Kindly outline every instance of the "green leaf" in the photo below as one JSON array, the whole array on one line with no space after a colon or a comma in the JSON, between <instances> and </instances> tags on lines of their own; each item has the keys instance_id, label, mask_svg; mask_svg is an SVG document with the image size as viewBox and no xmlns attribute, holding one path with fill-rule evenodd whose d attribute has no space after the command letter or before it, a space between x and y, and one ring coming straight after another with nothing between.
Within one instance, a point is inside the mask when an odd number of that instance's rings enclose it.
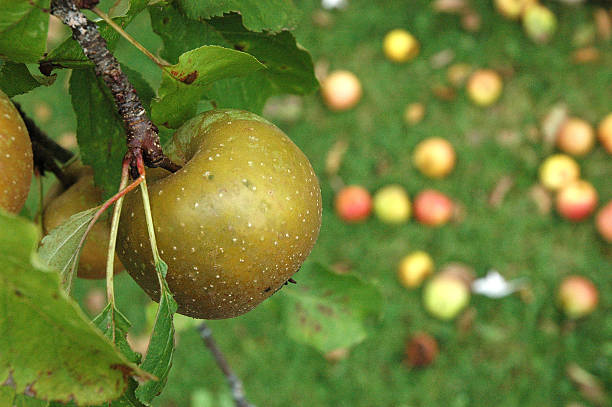
<instances>
[{"instance_id":1,"label":"green leaf","mask_svg":"<svg viewBox=\"0 0 612 407\"><path fill-rule=\"evenodd\" d=\"M229 107L246 109L261 114L265 100L272 95L281 94L307 94L317 89L318 83L314 75L312 60L308 52L299 46L290 32L284 31L275 35L263 33L256 33L250 32L243 27L239 15L231 15L223 18L214 18L210 22L213 28L235 47L251 54L266 65L267 69L251 75L247 77L217 82L207 94L209 98L214 100L218 107Z\"/></svg>"},{"instance_id":2,"label":"green leaf","mask_svg":"<svg viewBox=\"0 0 612 407\"><path fill-rule=\"evenodd\" d=\"M287 287L281 291L285 299L284 321L289 336L298 342L310 345L323 352L352 346L364 340L373 326L378 320L382 309L382 296L375 287L352 275L338 275L318 263L306 262L297 275L298 285Z\"/></svg>"},{"instance_id":3,"label":"green leaf","mask_svg":"<svg viewBox=\"0 0 612 407\"><path fill-rule=\"evenodd\" d=\"M156 6L150 8L151 20L154 31L161 37L164 43L162 54L166 59L173 61L184 51L206 44L213 44L241 50L254 56L267 68L242 77L225 79L215 82L205 94L208 98L213 100L218 107L240 108L260 113L267 98L272 95L285 93L304 94L314 91L318 86L310 55L297 44L291 33L284 31L278 34L250 32L243 27L240 15L234 14L220 18L198 21L188 19L171 6Z\"/></svg>"},{"instance_id":4,"label":"green leaf","mask_svg":"<svg viewBox=\"0 0 612 407\"><path fill-rule=\"evenodd\" d=\"M157 377L158 381L150 381L140 385L136 391L137 398L145 405L150 405L151 401L161 392L165 385L172 362L172 358L174 350L174 337L173 316L177 309L177 304L173 298L164 278L162 282L160 301L155 324L147 352L141 368ZM161 274L165 276L167 272L167 266L163 261L156 266Z\"/></svg>"},{"instance_id":5,"label":"green leaf","mask_svg":"<svg viewBox=\"0 0 612 407\"><path fill-rule=\"evenodd\" d=\"M265 1L253 0L201 0L197 1L189 0L178 0L177 5L178 9L191 19L201 20L208 19L212 17L221 17L225 14L232 12L240 13L242 15L245 27L252 31L260 31L278 32L284 29L294 29L300 13L291 0L269 0Z\"/></svg>"},{"instance_id":6,"label":"green leaf","mask_svg":"<svg viewBox=\"0 0 612 407\"><path fill-rule=\"evenodd\" d=\"M54 75L48 77L41 75L32 75L25 64L8 61L0 61L0 88L10 97L17 95L26 93L37 87L42 85L49 86L54 83L56 76Z\"/></svg>"},{"instance_id":7,"label":"green leaf","mask_svg":"<svg viewBox=\"0 0 612 407\"><path fill-rule=\"evenodd\" d=\"M9 386L0 386L0 406L11 406L13 405L13 401L15 397L15 390L13 387Z\"/></svg>"},{"instance_id":8,"label":"green leaf","mask_svg":"<svg viewBox=\"0 0 612 407\"><path fill-rule=\"evenodd\" d=\"M0 334L0 384L10 379L14 384L17 394L32 393L38 398L46 400L67 401L72 400L78 405L97 404L118 398L127 387L129 374L148 379L152 377L127 360L87 319L77 304L60 289L59 274L48 269L35 253L38 240L38 229L34 224L24 219L0 212Z\"/></svg>"},{"instance_id":9,"label":"green leaf","mask_svg":"<svg viewBox=\"0 0 612 407\"><path fill-rule=\"evenodd\" d=\"M48 402L27 396L23 395L17 395L13 401L12 407L48 407Z\"/></svg>"},{"instance_id":10,"label":"green leaf","mask_svg":"<svg viewBox=\"0 0 612 407\"><path fill-rule=\"evenodd\" d=\"M44 11L49 9L50 0L0 0L0 57L8 59L17 62L36 62L41 58L45 51L49 18L49 13Z\"/></svg>"},{"instance_id":11,"label":"green leaf","mask_svg":"<svg viewBox=\"0 0 612 407\"><path fill-rule=\"evenodd\" d=\"M77 249L79 244L98 208L90 208L88 210L72 215L66 222L54 229L46 236L42 240L39 252L40 257L50 268L60 271L61 279L65 290L73 278L69 274L73 269L74 264L78 262L79 256Z\"/></svg>"},{"instance_id":12,"label":"green leaf","mask_svg":"<svg viewBox=\"0 0 612 407\"><path fill-rule=\"evenodd\" d=\"M93 63L88 60L78 42L71 37L69 37L47 54L43 61L69 68L85 68L92 67ZM148 0L132 0L129 11L124 16L118 17L114 17L113 21L122 28L125 29L139 13L145 10ZM97 20L96 22L101 36L105 39L109 50L114 50L121 35L117 31L102 20Z\"/></svg>"},{"instance_id":13,"label":"green leaf","mask_svg":"<svg viewBox=\"0 0 612 407\"><path fill-rule=\"evenodd\" d=\"M98 327L108 339L115 343L116 347L120 350L127 359L134 363L140 363L141 359L140 354L132 350L127 340L126 336L131 324L123 314L109 303L101 313L92 321L94 325Z\"/></svg>"},{"instance_id":14,"label":"green leaf","mask_svg":"<svg viewBox=\"0 0 612 407\"><path fill-rule=\"evenodd\" d=\"M163 68L162 83L158 91L160 99L154 101L152 107L152 115L155 122L160 123L166 127L175 128L179 127L182 123L195 115L198 101L202 98L205 87L216 81L230 77L243 76L265 67L256 58L246 53L218 46L203 46L180 55L178 64Z\"/></svg>"},{"instance_id":15,"label":"green leaf","mask_svg":"<svg viewBox=\"0 0 612 407\"><path fill-rule=\"evenodd\" d=\"M70 80L70 92L72 99L72 103L77 119L77 138L83 163L93 168L95 183L103 189L105 198L112 196L119 186L121 175L121 164L126 151L126 146L124 125L116 110L114 100L103 81L97 77L92 69L73 71Z\"/></svg>"}]
</instances>

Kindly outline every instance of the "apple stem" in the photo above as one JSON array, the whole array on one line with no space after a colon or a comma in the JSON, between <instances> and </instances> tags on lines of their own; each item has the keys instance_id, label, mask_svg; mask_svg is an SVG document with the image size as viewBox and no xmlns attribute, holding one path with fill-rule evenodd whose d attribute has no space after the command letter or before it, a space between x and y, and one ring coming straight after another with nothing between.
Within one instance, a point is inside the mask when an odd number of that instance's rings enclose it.
<instances>
[{"instance_id":1,"label":"apple stem","mask_svg":"<svg viewBox=\"0 0 612 407\"><path fill-rule=\"evenodd\" d=\"M181 167L174 163L162 151L157 128L150 119L138 95L114 56L108 49L106 42L100 33L96 24L90 20L80 11L79 6L86 8L94 8L98 0L51 0L51 13L72 29L73 38L78 42L87 58L94 64L96 75L100 76L108 87L114 98L118 112L123 119L126 129L126 139L130 161L130 171L133 178L138 178L140 173L136 166L140 156L144 161L145 165L149 167L160 167L172 172L177 171Z\"/></svg>"},{"instance_id":2,"label":"apple stem","mask_svg":"<svg viewBox=\"0 0 612 407\"><path fill-rule=\"evenodd\" d=\"M170 66L170 64L162 60L158 57L153 54L148 50L133 37L129 34L112 19L109 15L105 13L97 7L93 7L91 10L106 22L117 32L122 36L131 44L140 51L146 56L160 68Z\"/></svg>"},{"instance_id":3,"label":"apple stem","mask_svg":"<svg viewBox=\"0 0 612 407\"><path fill-rule=\"evenodd\" d=\"M78 260L80 252L89 233L97 221L107 209L121 198L134 189L143 182L145 176L143 171L142 175L126 187L122 189L112 197L103 203L94 215L79 243L75 252L76 258L67 276L64 277L64 285L66 288L67 293L70 293L72 284L72 279L78 266ZM129 159L126 153L126 158L124 158L124 167L129 167Z\"/></svg>"},{"instance_id":4,"label":"apple stem","mask_svg":"<svg viewBox=\"0 0 612 407\"><path fill-rule=\"evenodd\" d=\"M243 385L241 380L233 371L224 355L218 346L213 336L212 331L206 323L202 321L198 328L197 328L202 339L207 347L211 352L218 366L225 376L230 388L236 407L254 407L254 405L248 402L245 395Z\"/></svg>"},{"instance_id":5,"label":"apple stem","mask_svg":"<svg viewBox=\"0 0 612 407\"><path fill-rule=\"evenodd\" d=\"M114 207L112 216L110 233L108 249L106 269L106 277L107 299L113 309L115 308L114 287L114 268L115 252L118 229L121 212L124 196L120 196L117 200ZM128 183L129 175L129 164L127 160L124 160L122 168L122 175L119 190L125 189ZM113 330L113 338L114 336L114 328Z\"/></svg>"}]
</instances>

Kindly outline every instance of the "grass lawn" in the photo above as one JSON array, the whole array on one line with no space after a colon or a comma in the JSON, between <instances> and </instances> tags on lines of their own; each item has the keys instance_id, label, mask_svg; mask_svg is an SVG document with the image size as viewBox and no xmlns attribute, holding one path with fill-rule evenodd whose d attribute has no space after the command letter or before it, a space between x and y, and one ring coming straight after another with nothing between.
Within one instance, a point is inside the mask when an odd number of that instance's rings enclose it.
<instances>
[{"instance_id":1,"label":"grass lawn","mask_svg":"<svg viewBox=\"0 0 612 407\"><path fill-rule=\"evenodd\" d=\"M300 120L278 123L309 157L321 181L324 207L322 231L310 259L331 265L341 262L351 265L351 272L377 285L385 299L383 317L372 335L351 350L348 359L331 364L316 350L289 340L282 328L278 294L245 316L210 323L223 350L243 381L249 399L260 407L312 406L389 407L428 406L565 406L572 402L590 405L566 375L566 366L573 361L599 378L608 389L612 387L612 247L598 238L592 220L573 225L552 212L542 215L528 191L537 183L537 167L553 150L542 141L541 120L556 105L563 102L571 113L596 125L612 108L612 42L596 40L592 43L601 53L599 60L585 65L571 62L578 35L593 28L593 6L570 7L555 1L545 2L559 18L559 29L549 45L537 45L527 39L519 23L507 20L495 12L491 1L470 1L482 18L482 27L476 34L463 30L458 15L435 13L428 0L387 1L351 0L346 10L330 12L333 24L325 29L312 23L313 12L319 9L319 1L295 1L303 12L295 37L311 52L314 61L326 61L331 69L350 69L362 80L364 99L350 112L332 113L322 103L318 93L304 98ZM346 225L333 214L333 191L325 174L325 156L337 140L347 140L349 148L338 174L346 184L360 184L373 191L392 182L404 186L412 196L426 187L442 190L464 207L465 219L434 230L412 221L400 226L386 225L373 218L362 224ZM492 267L508 278L527 277L532 294L531 301L516 295L496 300L474 295L462 323L438 321L427 315L421 304L421 290L408 291L397 282L396 265L405 254L418 248L430 253L438 266L451 262L466 262L482 277ZM192 393L201 388L217 393L227 392L224 379L194 330L181 333L167 387L154 406L189 406ZM432 57L446 49L454 54L453 61L502 72L505 86L500 102L489 108L474 107L460 87L453 100L441 100L433 90L448 85L445 68L432 68ZM587 275L600 289L600 306L594 314L573 324L566 321L555 307L554 291L563 276L571 274ZM415 144L430 136L445 137L455 146L459 160L455 171L445 180L430 180L419 174L410 161ZM68 95L60 85L17 98L32 115L43 100L53 113L43 127L56 137L75 128ZM398 27L407 29L421 41L421 54L412 62L394 65L383 57L381 46L384 33ZM600 146L579 161L583 177L594 184L603 203L612 199L612 160ZM427 331L439 341L440 355L427 369L410 370L402 364L406 339L416 331ZM119 304L138 331L143 329L146 298L124 272L118 288ZM143 75L153 83L159 83L158 72L124 43L118 54L130 65L143 67ZM406 104L424 102L427 111L422 123L406 126L401 118ZM515 181L499 208L488 204L489 195L501 178L509 176ZM131 30L147 46L155 50L160 41L142 29L143 16ZM96 283L78 282L78 298Z\"/></svg>"}]
</instances>

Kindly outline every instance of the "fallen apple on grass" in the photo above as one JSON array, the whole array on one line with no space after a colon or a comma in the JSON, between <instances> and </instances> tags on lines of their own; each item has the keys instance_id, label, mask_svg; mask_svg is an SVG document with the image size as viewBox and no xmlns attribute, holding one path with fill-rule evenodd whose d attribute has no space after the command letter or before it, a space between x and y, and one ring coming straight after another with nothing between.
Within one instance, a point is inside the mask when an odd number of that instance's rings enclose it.
<instances>
[{"instance_id":1,"label":"fallen apple on grass","mask_svg":"<svg viewBox=\"0 0 612 407\"><path fill-rule=\"evenodd\" d=\"M596 208L598 200L598 194L595 188L588 182L583 180L579 180L564 187L558 191L556 198L556 207L559 214L566 219L573 221L580 221L585 219L591 215Z\"/></svg>"},{"instance_id":2,"label":"fallen apple on grass","mask_svg":"<svg viewBox=\"0 0 612 407\"><path fill-rule=\"evenodd\" d=\"M472 73L467 82L466 88L468 96L473 103L479 106L485 107L493 104L498 100L501 95L503 87L503 82L501 76L496 71L489 69L479 69Z\"/></svg>"},{"instance_id":3,"label":"fallen apple on grass","mask_svg":"<svg viewBox=\"0 0 612 407\"><path fill-rule=\"evenodd\" d=\"M343 188L336 195L334 202L335 211L340 218L346 222L360 222L366 219L370 216L372 209L372 199L370 193L363 187L355 185L351 185Z\"/></svg>"},{"instance_id":4,"label":"fallen apple on grass","mask_svg":"<svg viewBox=\"0 0 612 407\"><path fill-rule=\"evenodd\" d=\"M437 318L444 320L450 320L456 317L469 303L471 294L469 285L462 279L449 273L435 275L426 283L423 295L424 306L428 313Z\"/></svg>"},{"instance_id":5,"label":"fallen apple on grass","mask_svg":"<svg viewBox=\"0 0 612 407\"><path fill-rule=\"evenodd\" d=\"M414 199L414 215L416 220L421 223L426 225L435 227L444 225L452 218L453 214L454 205L451 199L441 192L431 189L427 189L420 192Z\"/></svg>"},{"instance_id":6,"label":"fallen apple on grass","mask_svg":"<svg viewBox=\"0 0 612 407\"><path fill-rule=\"evenodd\" d=\"M351 109L358 103L362 96L362 87L360 82L356 75L351 72L344 70L339 70L331 73L321 81L321 94L326 105L333 111L343 111Z\"/></svg>"},{"instance_id":7,"label":"fallen apple on grass","mask_svg":"<svg viewBox=\"0 0 612 407\"><path fill-rule=\"evenodd\" d=\"M607 242L612 243L612 201L609 201L605 206L600 209L596 216L596 228L602 238Z\"/></svg>"},{"instance_id":8,"label":"fallen apple on grass","mask_svg":"<svg viewBox=\"0 0 612 407\"><path fill-rule=\"evenodd\" d=\"M581 318L591 313L596 309L599 299L599 294L597 288L592 281L585 277L576 275L565 277L558 288L558 304L567 317L574 319Z\"/></svg>"},{"instance_id":9,"label":"fallen apple on grass","mask_svg":"<svg viewBox=\"0 0 612 407\"><path fill-rule=\"evenodd\" d=\"M573 117L566 120L561 126L557 135L556 142L559 149L564 152L576 156L584 156L592 150L595 142L595 133L593 127L586 121L579 118Z\"/></svg>"},{"instance_id":10,"label":"fallen apple on grass","mask_svg":"<svg viewBox=\"0 0 612 407\"><path fill-rule=\"evenodd\" d=\"M438 137L431 137L420 142L416 147L413 154L413 163L421 173L430 178L438 179L443 178L450 174L454 168L456 163L456 153L451 143L445 139Z\"/></svg>"},{"instance_id":11,"label":"fallen apple on grass","mask_svg":"<svg viewBox=\"0 0 612 407\"><path fill-rule=\"evenodd\" d=\"M410 218L411 212L411 203L408 194L402 186L398 185L389 185L382 188L375 193L373 200L374 213L376 214L377 218L386 223L393 224L405 223Z\"/></svg>"},{"instance_id":12,"label":"fallen apple on grass","mask_svg":"<svg viewBox=\"0 0 612 407\"><path fill-rule=\"evenodd\" d=\"M598 138L600 142L604 148L608 153L612 154L612 112L606 116L604 118L600 123L597 130Z\"/></svg>"},{"instance_id":13,"label":"fallen apple on grass","mask_svg":"<svg viewBox=\"0 0 612 407\"><path fill-rule=\"evenodd\" d=\"M386 34L383 41L383 50L386 57L391 61L400 63L409 61L417 56L420 49L420 45L417 39L407 31L403 29L394 29Z\"/></svg>"},{"instance_id":14,"label":"fallen apple on grass","mask_svg":"<svg viewBox=\"0 0 612 407\"><path fill-rule=\"evenodd\" d=\"M540 165L539 172L539 178L542 185L549 190L555 191L579 179L580 175L580 168L577 162L569 156L564 154L556 154L549 157Z\"/></svg>"},{"instance_id":15,"label":"fallen apple on grass","mask_svg":"<svg viewBox=\"0 0 612 407\"><path fill-rule=\"evenodd\" d=\"M419 250L411 253L404 257L400 262L398 268L398 277L400 282L404 287L412 289L420 286L424 279L433 273L434 269L434 261L428 253Z\"/></svg>"}]
</instances>

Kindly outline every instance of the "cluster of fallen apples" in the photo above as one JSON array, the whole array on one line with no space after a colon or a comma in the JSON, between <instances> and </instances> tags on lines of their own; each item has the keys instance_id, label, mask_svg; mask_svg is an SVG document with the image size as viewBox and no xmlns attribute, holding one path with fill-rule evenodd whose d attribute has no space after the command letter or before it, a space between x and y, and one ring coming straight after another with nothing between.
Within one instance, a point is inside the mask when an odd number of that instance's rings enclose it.
<instances>
[{"instance_id":1,"label":"cluster of fallen apples","mask_svg":"<svg viewBox=\"0 0 612 407\"><path fill-rule=\"evenodd\" d=\"M168 266L167 281L181 314L206 319L230 318L247 312L281 288L299 268L311 251L318 236L321 220L321 195L317 178L306 156L281 130L263 118L246 111L226 109L205 112L186 122L175 134L164 152L183 168L174 173L159 169L147 170L151 208L159 253ZM4 93L0 93L0 193L0 207L17 214L24 205L30 186L33 164L31 143L22 117ZM118 272L124 268L152 299L158 300L160 288L154 264L140 191L126 194L119 228L116 252L121 262L116 261L113 271ZM48 234L75 214L101 204L102 192L95 186L92 169L75 160L63 170L69 185L55 185L46 195L42 215L44 232ZM79 260L78 277L94 279L104 278L109 236L109 222L98 222L87 239Z\"/></svg>"},{"instance_id":2,"label":"cluster of fallen apples","mask_svg":"<svg viewBox=\"0 0 612 407\"><path fill-rule=\"evenodd\" d=\"M344 186L336 191L334 205L337 216L347 223L363 223L373 213L382 223L403 224L413 215L420 224L431 227L439 227L454 219L457 206L452 199L437 190L429 189L418 192L412 203L407 192L400 184L384 186L372 195L361 185ZM582 119L571 117L561 123L556 134L556 145L564 154L556 154L546 159L540 167L540 183L547 189L556 193L556 207L559 214L570 221L586 220L597 207L597 192L591 184L581 179L579 165L568 155L583 156L594 147L596 137L593 127ZM418 249L402 258L397 268L398 280L406 289L416 289L426 282L422 292L423 306L429 314L442 320L451 320L458 316L469 303L476 275L469 266L457 263L445 265L435 274L434 259L424 251ZM454 86L465 84L466 94L471 102L480 107L490 107L501 97L504 83L500 74L490 69L473 69L468 65L459 63L449 67L447 77ZM522 18L527 35L535 41L543 43L549 40L556 27L555 15L534 0L499 0L494 3L504 16L514 19ZM450 175L456 164L456 153L449 141L439 137L430 137L419 143L412 153L412 163L425 177L439 179ZM557 303L567 317L573 319L585 317L596 309L599 298L597 287L586 277L574 275L562 279L557 291ZM346 111L357 105L363 94L359 78L350 71L338 70L322 79L321 95L324 103L333 111ZM391 62L404 63L413 59L419 54L420 44L412 34L402 29L395 29L387 33L383 41L383 52ZM406 344L406 362L411 366L424 366L432 362L438 351L437 340L424 332L418 332ZM606 241L612 242L612 200L597 215L597 229ZM599 140L606 150L612 154L612 113L599 124L597 132ZM403 119L408 126L419 123L425 115L425 107L420 103L412 103L406 107Z\"/></svg>"}]
</instances>

